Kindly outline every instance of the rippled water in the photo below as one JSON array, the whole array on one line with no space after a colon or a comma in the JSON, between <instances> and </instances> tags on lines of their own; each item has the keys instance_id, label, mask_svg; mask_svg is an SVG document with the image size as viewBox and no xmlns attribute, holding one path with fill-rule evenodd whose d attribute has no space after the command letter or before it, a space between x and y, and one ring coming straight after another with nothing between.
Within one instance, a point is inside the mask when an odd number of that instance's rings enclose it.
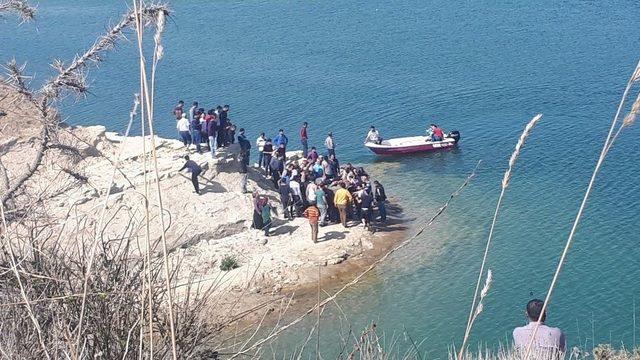
<instances>
[{"instance_id":1,"label":"rippled water","mask_svg":"<svg viewBox=\"0 0 640 360\"><path fill-rule=\"evenodd\" d=\"M294 141L300 122L309 121L312 144L320 144L328 130L334 130L341 159L361 163L376 171L390 194L400 199L408 218L427 218L464 179L477 160L484 160L478 176L432 229L396 255L363 282L338 300L357 329L375 320L388 335L406 330L430 357L444 357L448 345L460 341L482 251L506 162L523 126L537 111L545 114L520 159L505 199L489 261L495 281L471 340L493 346L508 339L513 327L524 323L523 306L532 295L543 298L621 92L637 60L640 31L636 25L640 9L636 2L548 1L451 2L412 0L394 3L380 0L335 2L274 1L199 1L176 1L165 39L166 56L158 73L157 118L161 135L175 136L171 108L178 99L197 100L206 105L232 104L232 118L247 128L250 136L284 127ZM591 344L591 327L594 322L596 341L632 344L633 299L639 292L640 264L638 212L639 132L637 127L626 130L603 169L549 311L549 322L566 330L570 344ZM34 86L52 74L47 64L52 58L70 59L76 51L87 47L100 32L125 9L125 2L86 0L72 6L61 0L40 1L38 22L16 28L12 17L0 24L0 58L28 61L28 72L37 74ZM99 69L90 70L93 95L77 104L67 100L62 107L71 124L105 124L114 131L123 131L137 81L135 51L131 43L122 43ZM367 127L375 123L386 137L420 133L430 121L461 131L463 139L456 151L400 158L377 158L360 145ZM337 351L338 311L333 307L325 312L322 334L325 355ZM282 348L302 336L302 331L285 335Z\"/></svg>"}]
</instances>

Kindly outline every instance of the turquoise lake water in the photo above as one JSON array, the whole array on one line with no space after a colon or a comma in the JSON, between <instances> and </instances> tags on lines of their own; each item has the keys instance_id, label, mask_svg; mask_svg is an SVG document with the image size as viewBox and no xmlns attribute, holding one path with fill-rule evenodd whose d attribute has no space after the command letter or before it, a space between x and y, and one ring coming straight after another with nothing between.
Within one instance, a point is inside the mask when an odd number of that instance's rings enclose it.
<instances>
[{"instance_id":1,"label":"turquoise lake water","mask_svg":"<svg viewBox=\"0 0 640 360\"><path fill-rule=\"evenodd\" d=\"M639 4L629 1L479 1L458 3L443 1L219 1L182 1L172 3L175 13L164 38L166 56L158 72L156 123L161 136L176 136L170 111L179 98L208 106L231 104L231 118L246 128L251 138L264 130L273 136L281 126L295 143L301 121L310 122L311 144L321 144L328 129L334 131L339 159L364 164L385 184L389 193L400 201L408 218L415 218L417 227L456 189L479 159L484 160L477 177L432 228L337 300L357 331L374 320L387 335L408 333L429 358L445 358L448 346L461 339L483 249L505 166L523 126L537 113L545 114L520 158L505 199L488 262L495 279L471 340L494 347L510 338L511 329L524 323L523 305L533 296L544 296L620 96L640 54ZM603 168L549 310L549 323L565 329L570 345L591 344L592 324L597 342L633 344L633 300L640 295L640 237L639 130L637 126L626 130ZM35 75L34 86L53 74L48 64L54 58L68 59L84 48L126 9L126 1L84 0L71 7L68 1L48 0L39 2L38 22L17 27L15 18L5 17L0 24L0 60L28 61L27 72ZM122 42L98 69L89 70L93 95L75 104L71 98L62 104L63 114L71 124L106 124L111 131L124 131L137 83L137 53L132 43ZM455 151L399 158L377 158L361 144L368 126L375 123L385 137L420 134L431 121L461 131L463 139ZM323 353L327 359L338 351L339 310L328 308L322 328ZM277 349L283 349L305 334L311 321L284 336Z\"/></svg>"}]
</instances>

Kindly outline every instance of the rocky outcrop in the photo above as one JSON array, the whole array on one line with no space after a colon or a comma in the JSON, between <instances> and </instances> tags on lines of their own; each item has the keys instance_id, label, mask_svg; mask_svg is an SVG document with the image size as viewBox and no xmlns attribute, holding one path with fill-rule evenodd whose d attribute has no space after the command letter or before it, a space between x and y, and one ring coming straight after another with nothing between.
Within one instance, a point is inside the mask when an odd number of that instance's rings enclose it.
<instances>
[{"instance_id":1,"label":"rocky outcrop","mask_svg":"<svg viewBox=\"0 0 640 360\"><path fill-rule=\"evenodd\" d=\"M44 210L36 214L65 249L87 253L92 240L112 241L113 246L126 246L133 256L143 256L149 244L155 257L163 255L161 243L163 224L170 264L177 269L174 281L178 284L195 281L202 287L211 286L224 293L251 294L256 302L262 302L261 297L317 281L317 266L326 266L328 270L342 267L375 246L381 237L367 232L361 225L343 229L340 224L320 228L319 243L312 243L308 221L302 217L290 221L279 218L283 213L273 183L264 177L261 169L249 168L248 191L257 191L269 198L274 209L271 236L266 237L262 231L251 229L253 207L251 193L241 193L241 178L237 144L217 152L213 159L208 151L198 155L177 140L156 138L154 146L150 137L125 137L108 131L102 126L67 128L60 135L65 144L71 144L76 152L48 152L34 179L28 181L26 191L37 196ZM189 173L181 171L186 153L204 169L199 179L201 195L194 193ZM240 267L229 271L220 270L220 265L225 258L234 258ZM300 156L296 152L287 154L290 160ZM149 220L149 240L147 244L146 224Z\"/></svg>"}]
</instances>

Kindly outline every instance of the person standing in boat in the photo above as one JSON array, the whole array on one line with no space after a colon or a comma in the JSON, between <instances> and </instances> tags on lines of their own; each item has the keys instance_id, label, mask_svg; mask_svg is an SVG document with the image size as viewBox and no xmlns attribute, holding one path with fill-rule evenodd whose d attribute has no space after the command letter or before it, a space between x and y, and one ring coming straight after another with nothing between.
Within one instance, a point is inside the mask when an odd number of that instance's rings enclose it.
<instances>
[{"instance_id":1,"label":"person standing in boat","mask_svg":"<svg viewBox=\"0 0 640 360\"><path fill-rule=\"evenodd\" d=\"M370 130L369 131L365 140L365 144L371 142L376 143L374 144L379 144L382 142L382 138L380 136L378 130L374 127L376 126L371 126Z\"/></svg>"}]
</instances>

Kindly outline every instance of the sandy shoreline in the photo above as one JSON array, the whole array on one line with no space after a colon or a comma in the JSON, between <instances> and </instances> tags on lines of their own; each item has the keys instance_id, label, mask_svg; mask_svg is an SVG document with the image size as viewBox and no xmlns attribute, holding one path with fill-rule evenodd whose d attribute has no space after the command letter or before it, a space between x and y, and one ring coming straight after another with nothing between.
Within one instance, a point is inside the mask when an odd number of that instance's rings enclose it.
<instances>
[{"instance_id":1,"label":"sandy shoreline","mask_svg":"<svg viewBox=\"0 0 640 360\"><path fill-rule=\"evenodd\" d=\"M250 329L259 322L263 320L263 327L267 328L273 325L279 316L278 311L286 307L286 317L290 318L298 316L316 305L318 293L318 278L320 278L320 286L322 291L321 298L325 298L332 294L364 271L372 264L378 260L396 245L405 240L407 233L407 223L401 215L401 209L396 208L389 213L390 219L388 226L385 230L374 235L373 246L356 255L350 257L339 264L311 266L300 270L298 274L302 280L297 283L285 287L278 293L256 293L249 291L241 292L244 296L238 308L245 309L255 309L255 311L238 322L240 329L244 326ZM262 319L265 313L274 315ZM369 274L366 276L375 276L375 272Z\"/></svg>"}]
</instances>

